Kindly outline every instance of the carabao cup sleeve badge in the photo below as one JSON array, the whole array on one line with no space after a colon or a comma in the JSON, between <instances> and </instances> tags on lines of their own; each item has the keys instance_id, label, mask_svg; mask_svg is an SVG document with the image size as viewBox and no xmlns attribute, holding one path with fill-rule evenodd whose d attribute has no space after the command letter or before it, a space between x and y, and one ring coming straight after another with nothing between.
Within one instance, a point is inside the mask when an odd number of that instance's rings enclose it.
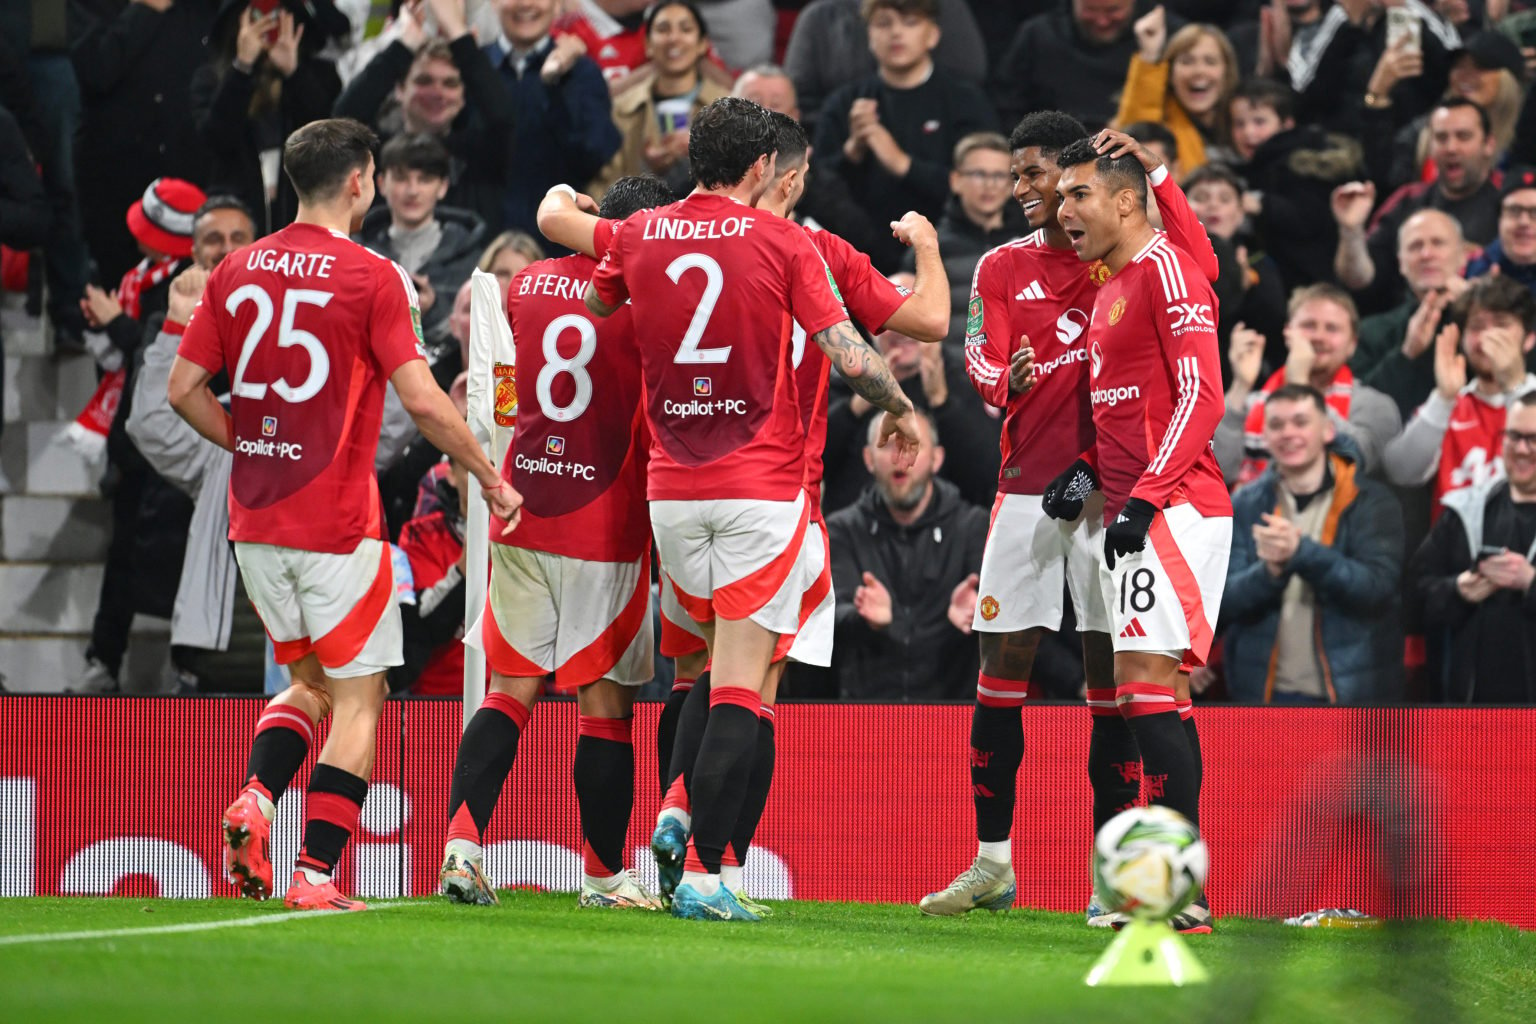
<instances>
[{"instance_id":1,"label":"carabao cup sleeve badge","mask_svg":"<svg viewBox=\"0 0 1536 1024\"><path fill-rule=\"evenodd\" d=\"M510 427L515 425L515 416L517 405L517 393L515 379L515 366L509 364L497 363L493 365L494 391L494 421L498 426Z\"/></svg>"}]
</instances>

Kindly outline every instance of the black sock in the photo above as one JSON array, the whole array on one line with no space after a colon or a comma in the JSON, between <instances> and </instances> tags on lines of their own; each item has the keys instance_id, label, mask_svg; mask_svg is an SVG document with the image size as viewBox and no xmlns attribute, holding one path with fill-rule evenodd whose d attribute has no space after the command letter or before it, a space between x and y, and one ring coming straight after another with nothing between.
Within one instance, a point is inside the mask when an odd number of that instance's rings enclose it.
<instances>
[{"instance_id":1,"label":"black sock","mask_svg":"<svg viewBox=\"0 0 1536 1024\"><path fill-rule=\"evenodd\" d=\"M519 737L529 720L530 710L504 693L492 692L473 716L461 739L451 779L447 838L481 842L505 780L515 760Z\"/></svg>"},{"instance_id":2,"label":"black sock","mask_svg":"<svg viewBox=\"0 0 1536 1024\"><path fill-rule=\"evenodd\" d=\"M675 683L666 700L657 724L656 749L658 768L658 780L660 790L664 797L670 782L670 767L680 717L685 703L695 681L679 679Z\"/></svg>"},{"instance_id":3,"label":"black sock","mask_svg":"<svg viewBox=\"0 0 1536 1024\"><path fill-rule=\"evenodd\" d=\"M313 727L305 715L290 705L272 704L264 710L257 723L257 731L251 745L246 779L256 781L266 792L274 804L279 800L304 761L313 737Z\"/></svg>"},{"instance_id":4,"label":"black sock","mask_svg":"<svg viewBox=\"0 0 1536 1024\"><path fill-rule=\"evenodd\" d=\"M693 813L689 860L684 864L687 869L719 874L725 849L739 818L754 760L760 717L760 697L753 691L740 687L718 687L712 693L708 717L690 787Z\"/></svg>"},{"instance_id":5,"label":"black sock","mask_svg":"<svg viewBox=\"0 0 1536 1024\"><path fill-rule=\"evenodd\" d=\"M1198 795L1195 764L1181 719L1174 707L1172 688L1167 688L1167 710L1130 715L1127 719L1141 753L1144 779L1150 802L1167 806L1184 815L1198 827ZM1149 702L1161 707L1161 701L1121 704L1121 710L1145 708ZM1150 684L1131 682L1137 696L1143 695Z\"/></svg>"},{"instance_id":6,"label":"black sock","mask_svg":"<svg viewBox=\"0 0 1536 1024\"><path fill-rule=\"evenodd\" d=\"M633 809L635 762L631 733L633 719L602 719L578 716L578 737L572 771L584 841L584 872L591 877L608 877L620 873L624 867L624 842Z\"/></svg>"},{"instance_id":7,"label":"black sock","mask_svg":"<svg viewBox=\"0 0 1536 1024\"><path fill-rule=\"evenodd\" d=\"M306 794L306 820L301 851L296 866L329 874L333 872L346 843L355 829L368 786L367 780L330 765L316 764Z\"/></svg>"},{"instance_id":8,"label":"black sock","mask_svg":"<svg viewBox=\"0 0 1536 1024\"><path fill-rule=\"evenodd\" d=\"M1142 777L1141 757L1130 724L1116 712L1092 715L1088 767L1088 773L1092 790L1092 816L1095 835L1115 814L1134 805L1139 797Z\"/></svg>"},{"instance_id":9,"label":"black sock","mask_svg":"<svg viewBox=\"0 0 1536 1024\"><path fill-rule=\"evenodd\" d=\"M755 750L744 799L731 840L731 848L739 865L745 866L747 854L765 809L771 785L776 756L775 727L771 709L766 709L760 716Z\"/></svg>"},{"instance_id":10,"label":"black sock","mask_svg":"<svg viewBox=\"0 0 1536 1024\"><path fill-rule=\"evenodd\" d=\"M1198 814L1200 792L1203 785L1203 759L1199 737L1193 715L1181 718L1193 759L1195 776L1194 796L1196 812ZM1190 820L1198 822L1197 817Z\"/></svg>"},{"instance_id":11,"label":"black sock","mask_svg":"<svg viewBox=\"0 0 1536 1024\"><path fill-rule=\"evenodd\" d=\"M706 671L700 675L687 695L678 719L677 728L663 792L680 776L684 779L685 788L691 795L693 773L710 714L710 673Z\"/></svg>"},{"instance_id":12,"label":"black sock","mask_svg":"<svg viewBox=\"0 0 1536 1024\"><path fill-rule=\"evenodd\" d=\"M1020 707L992 707L978 703L973 706L973 718L971 734L970 769L976 818L977 838L983 842L1005 841L1010 838L1016 797L1016 781L1024 750L1024 740Z\"/></svg>"}]
</instances>

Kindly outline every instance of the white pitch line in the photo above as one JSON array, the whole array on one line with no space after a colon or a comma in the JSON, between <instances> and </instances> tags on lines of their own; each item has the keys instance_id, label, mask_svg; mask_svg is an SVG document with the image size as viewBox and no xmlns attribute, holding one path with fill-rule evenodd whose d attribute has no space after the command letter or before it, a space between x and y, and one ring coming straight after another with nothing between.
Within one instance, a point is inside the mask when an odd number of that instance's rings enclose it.
<instances>
[{"instance_id":1,"label":"white pitch line","mask_svg":"<svg viewBox=\"0 0 1536 1024\"><path fill-rule=\"evenodd\" d=\"M199 932L239 927L251 927L299 919L312 919L348 914L353 912L334 910L330 911L295 911L218 921L189 923L138 928L125 928L89 931L40 933L27 935L0 936L0 946L69 941L87 941L112 938ZM370 905L369 910L385 910L410 905L405 903L379 903Z\"/></svg>"}]
</instances>

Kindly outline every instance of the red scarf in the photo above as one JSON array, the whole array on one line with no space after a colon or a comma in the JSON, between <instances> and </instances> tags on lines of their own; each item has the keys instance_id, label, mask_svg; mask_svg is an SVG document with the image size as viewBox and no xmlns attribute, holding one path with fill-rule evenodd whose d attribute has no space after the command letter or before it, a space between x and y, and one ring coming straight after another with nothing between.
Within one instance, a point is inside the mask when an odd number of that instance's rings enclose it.
<instances>
[{"instance_id":1,"label":"red scarf","mask_svg":"<svg viewBox=\"0 0 1536 1024\"><path fill-rule=\"evenodd\" d=\"M172 275L180 261L178 257L167 257L154 262L147 257L123 276L117 291L117 299L125 314L137 321L142 317L142 292L154 287Z\"/></svg>"},{"instance_id":2,"label":"red scarf","mask_svg":"<svg viewBox=\"0 0 1536 1024\"><path fill-rule=\"evenodd\" d=\"M1244 426L1244 457L1239 471L1238 486L1247 483L1261 475L1267 465L1269 453L1263 438L1264 418L1264 405L1268 396L1286 383L1284 367L1274 373L1261 388L1250 394L1248 411ZM1343 365L1336 373L1324 395L1327 406L1347 421L1353 392L1354 378L1349 366Z\"/></svg>"}]
</instances>

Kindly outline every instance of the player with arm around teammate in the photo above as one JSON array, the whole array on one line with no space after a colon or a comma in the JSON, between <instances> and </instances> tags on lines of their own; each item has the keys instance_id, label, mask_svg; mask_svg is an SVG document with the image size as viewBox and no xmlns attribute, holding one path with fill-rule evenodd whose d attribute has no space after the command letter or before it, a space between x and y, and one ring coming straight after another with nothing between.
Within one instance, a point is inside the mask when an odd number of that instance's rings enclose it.
<instances>
[{"instance_id":1,"label":"player with arm around teammate","mask_svg":"<svg viewBox=\"0 0 1536 1024\"><path fill-rule=\"evenodd\" d=\"M187 326L168 380L169 403L205 437L232 452L229 532L247 591L294 683L263 710L252 745L245 787L223 815L227 871L244 895L263 900L274 890L268 840L275 806L307 754L320 719L331 717L330 732L308 786L303 844L284 902L292 908L362 910L365 904L341 896L331 876L360 815L371 771L388 667L401 664L401 622L373 467L386 381L391 383L427 440L464 463L482 484L490 510L514 527L522 499L500 479L426 366L414 286L402 268L347 239L373 201L373 133L354 120L330 119L310 123L287 138L282 162L300 200L296 223L229 255L211 275L197 311ZM207 385L214 374L231 370L231 409L226 413Z\"/></svg>"},{"instance_id":2,"label":"player with arm around teammate","mask_svg":"<svg viewBox=\"0 0 1536 1024\"><path fill-rule=\"evenodd\" d=\"M1102 154L1086 141L1065 148L1059 156L1060 221L1083 262L1101 260L1111 273L1096 297L1088 333L1090 394L1096 442L1063 474L1063 480L1089 480L1105 498L1100 591L1112 624L1116 706L1137 739L1150 799L1173 808L1198 825L1199 757L1177 707L1181 664L1203 665L1210 652L1223 591L1230 548L1232 505L1210 443L1224 410L1216 337L1217 306L1213 290L1193 258L1152 227L1146 217L1146 175L1133 157ZM1210 931L1210 909L1203 899L1172 921L1181 932Z\"/></svg>"},{"instance_id":3,"label":"player with arm around teammate","mask_svg":"<svg viewBox=\"0 0 1536 1024\"><path fill-rule=\"evenodd\" d=\"M1089 392L1088 326L1094 301L1109 273L1102 263L1083 264L1058 220L1059 153L1090 136L1076 119L1055 110L1026 115L1010 136L1016 197L1034 231L985 254L976 268L967 320L966 370L982 399L1005 412L999 485L981 571L973 628L980 639L981 664L972 724L970 771L978 841L977 858L947 887L924 897L918 905L926 915L955 915L979 908L1002 910L1012 905L1017 891L1011 861L1011 832L1024 739L1020 710L1029 695L1034 656L1045 630L1061 627L1063 590L1069 592L1082 640L1091 726L1088 767L1095 830L1139 796L1141 764L1135 738L1115 708L1110 623L1097 586L1102 498L1086 476L1067 486L1057 482L1075 454L1092 445L1094 431ZM1094 137L1096 147L1133 154L1145 169L1171 237L1201 255L1201 273L1216 276L1215 253L1180 189L1157 158L1122 133L1106 131ZM1087 923L1107 926L1111 919L1089 905Z\"/></svg>"},{"instance_id":4,"label":"player with arm around teammate","mask_svg":"<svg viewBox=\"0 0 1536 1024\"><path fill-rule=\"evenodd\" d=\"M773 179L776 129L766 109L729 96L706 107L691 128L689 156L699 187L678 204L636 215L620 225L587 293L587 307L599 316L610 316L629 299L637 327L652 442L648 484L653 531L674 592L688 615L703 626L713 664L710 709L694 773L692 837L672 907L675 916L711 920L756 920L719 881L724 852L741 809L756 743L763 687L779 636L796 632L807 573L802 555L811 511L804 491L805 443L792 362L793 327L797 322L859 392L887 411L880 440L898 444L910 460L918 442L911 407L882 359L857 335L832 291L825 263L798 226L752 208Z\"/></svg>"}]
</instances>

